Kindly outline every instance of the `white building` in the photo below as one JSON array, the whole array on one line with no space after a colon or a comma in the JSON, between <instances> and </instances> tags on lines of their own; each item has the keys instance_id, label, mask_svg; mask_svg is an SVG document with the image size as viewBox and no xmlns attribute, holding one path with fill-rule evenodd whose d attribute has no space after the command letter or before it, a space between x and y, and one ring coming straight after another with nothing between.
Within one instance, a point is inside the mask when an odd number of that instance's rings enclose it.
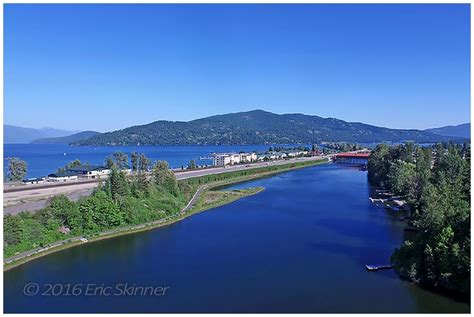
<instances>
[{"instance_id":1,"label":"white building","mask_svg":"<svg viewBox=\"0 0 474 317\"><path fill-rule=\"evenodd\" d=\"M110 173L110 169L107 168L102 166L90 165L81 165L71 168L70 168L66 171L76 174L78 177L90 179L102 178L106 178Z\"/></svg>"},{"instance_id":2,"label":"white building","mask_svg":"<svg viewBox=\"0 0 474 317\"><path fill-rule=\"evenodd\" d=\"M295 157L307 155L310 152L306 151L297 151L293 152L289 152L287 153L289 157Z\"/></svg>"},{"instance_id":3,"label":"white building","mask_svg":"<svg viewBox=\"0 0 474 317\"><path fill-rule=\"evenodd\" d=\"M256 153L215 153L213 156L213 165L216 166L221 166L232 165L242 163L246 163L253 162L257 160L257 156Z\"/></svg>"},{"instance_id":4,"label":"white building","mask_svg":"<svg viewBox=\"0 0 474 317\"><path fill-rule=\"evenodd\" d=\"M255 153L240 153L240 161L243 162L253 162L257 160L257 154Z\"/></svg>"}]
</instances>

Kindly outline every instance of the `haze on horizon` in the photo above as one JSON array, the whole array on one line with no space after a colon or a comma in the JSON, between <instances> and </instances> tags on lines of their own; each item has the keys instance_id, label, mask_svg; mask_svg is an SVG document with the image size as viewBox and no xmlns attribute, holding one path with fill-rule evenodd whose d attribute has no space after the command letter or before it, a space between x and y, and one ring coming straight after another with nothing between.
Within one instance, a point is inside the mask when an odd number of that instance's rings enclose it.
<instances>
[{"instance_id":1,"label":"haze on horizon","mask_svg":"<svg viewBox=\"0 0 474 317\"><path fill-rule=\"evenodd\" d=\"M276 113L299 113L329 117L393 128L423 129L470 122L470 9L468 4L444 5L206 5L45 5L6 4L4 12L4 123L35 128L47 126L59 129L109 131L160 120L187 121L213 115L260 109Z\"/></svg>"}]
</instances>

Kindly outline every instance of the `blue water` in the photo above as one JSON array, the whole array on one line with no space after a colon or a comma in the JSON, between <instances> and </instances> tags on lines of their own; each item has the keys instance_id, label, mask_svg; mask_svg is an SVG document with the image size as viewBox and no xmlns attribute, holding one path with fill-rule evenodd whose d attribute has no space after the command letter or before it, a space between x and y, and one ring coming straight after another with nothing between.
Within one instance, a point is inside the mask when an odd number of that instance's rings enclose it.
<instances>
[{"instance_id":1,"label":"blue water","mask_svg":"<svg viewBox=\"0 0 474 317\"><path fill-rule=\"evenodd\" d=\"M400 216L371 204L368 199L371 189L367 182L367 173L354 169L328 164L285 173L273 177L240 184L233 187L265 186L265 190L258 194L193 216L163 228L82 245L43 257L4 273L4 303L6 312L461 312L468 312L470 306L427 291L401 280L391 271L366 272L365 264L386 264L394 248L400 245L404 238L403 224L396 219ZM25 296L22 291L27 283L37 283L42 293L48 283L114 286L125 282L139 286L170 286L169 292L164 296L45 296L41 295Z\"/></svg>"},{"instance_id":2,"label":"blue water","mask_svg":"<svg viewBox=\"0 0 474 317\"><path fill-rule=\"evenodd\" d=\"M116 147L103 147L75 146L52 144L48 145L32 144L4 144L4 160L9 157L17 157L27 162L27 177L36 177L45 176L56 171L59 168L76 159L93 164L103 164L106 157L117 151L121 151L129 155L134 151L143 153L153 161L158 160L166 160L172 168L186 167L192 158L200 165L208 165L212 164L212 160L200 160L200 157L207 157L210 153L217 152L260 151L266 151L270 147L266 145L247 145L225 146L138 146Z\"/></svg>"}]
</instances>

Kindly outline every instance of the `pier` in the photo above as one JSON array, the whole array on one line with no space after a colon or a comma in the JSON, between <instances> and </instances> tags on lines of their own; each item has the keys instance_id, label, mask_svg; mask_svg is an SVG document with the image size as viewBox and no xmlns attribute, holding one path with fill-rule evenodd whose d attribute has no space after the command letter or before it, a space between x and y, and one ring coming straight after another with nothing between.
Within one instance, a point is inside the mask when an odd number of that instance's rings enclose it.
<instances>
[{"instance_id":1,"label":"pier","mask_svg":"<svg viewBox=\"0 0 474 317\"><path fill-rule=\"evenodd\" d=\"M366 269L369 271L373 271L384 270L392 269L394 267L391 265L366 265Z\"/></svg>"}]
</instances>

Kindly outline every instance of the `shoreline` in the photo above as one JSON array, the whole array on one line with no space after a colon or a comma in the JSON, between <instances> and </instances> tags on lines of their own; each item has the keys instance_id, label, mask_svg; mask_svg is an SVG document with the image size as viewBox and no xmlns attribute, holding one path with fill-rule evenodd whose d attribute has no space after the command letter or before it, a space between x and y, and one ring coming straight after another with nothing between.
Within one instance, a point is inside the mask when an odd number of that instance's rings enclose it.
<instances>
[{"instance_id":1,"label":"shoreline","mask_svg":"<svg viewBox=\"0 0 474 317\"><path fill-rule=\"evenodd\" d=\"M182 211L170 217L170 219L164 221L162 219L129 227L125 227L113 229L95 235L87 238L87 242L82 242L80 239L84 237L73 237L64 240L72 240L74 241L64 243L19 259L6 263L9 258L4 259L3 271L5 272L9 270L31 261L56 252L88 243L95 242L120 236L130 234L146 231L162 227L178 222L196 214L225 205L229 204L242 198L251 196L260 193L265 188L258 188L253 192L249 191L253 188L244 189L250 192L239 197L215 204L211 204L202 208L193 209L200 197L194 196L200 192L205 193L208 191L227 187L234 184L272 176L278 174L294 170L326 164L330 162L324 161L315 161L308 164L298 165L293 167L289 167L279 170L264 172L252 175L248 175L228 180L220 181L203 185L198 188L184 209L191 208L183 214ZM62 242L57 240L56 244ZM110 234L106 234L113 230ZM189 206L192 201L192 206Z\"/></svg>"}]
</instances>

